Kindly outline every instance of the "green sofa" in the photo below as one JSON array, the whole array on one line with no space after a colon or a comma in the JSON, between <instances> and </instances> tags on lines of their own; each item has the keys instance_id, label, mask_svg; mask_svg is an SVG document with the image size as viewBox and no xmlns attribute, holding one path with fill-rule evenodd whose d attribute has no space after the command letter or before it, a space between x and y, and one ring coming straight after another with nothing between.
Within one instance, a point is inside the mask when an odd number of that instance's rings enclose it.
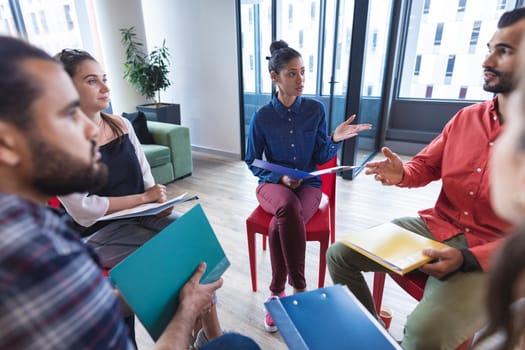
<instances>
[{"instance_id":1,"label":"green sofa","mask_svg":"<svg viewBox=\"0 0 525 350\"><path fill-rule=\"evenodd\" d=\"M156 183L165 184L180 178L191 175L193 168L191 152L190 136L188 127L168 123L152 121L147 121L147 127L153 138L154 144L142 144L146 157L151 167L152 173Z\"/></svg>"}]
</instances>

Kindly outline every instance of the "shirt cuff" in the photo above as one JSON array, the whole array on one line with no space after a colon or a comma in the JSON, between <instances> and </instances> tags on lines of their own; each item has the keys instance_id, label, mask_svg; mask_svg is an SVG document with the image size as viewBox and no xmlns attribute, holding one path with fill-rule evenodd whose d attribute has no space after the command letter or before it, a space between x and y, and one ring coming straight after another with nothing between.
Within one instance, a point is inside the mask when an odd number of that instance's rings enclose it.
<instances>
[{"instance_id":1,"label":"shirt cuff","mask_svg":"<svg viewBox=\"0 0 525 350\"><path fill-rule=\"evenodd\" d=\"M459 269L463 272L478 272L482 271L482 267L481 266L474 255L473 254L468 248L463 248L459 250L462 254L464 259L462 266Z\"/></svg>"}]
</instances>

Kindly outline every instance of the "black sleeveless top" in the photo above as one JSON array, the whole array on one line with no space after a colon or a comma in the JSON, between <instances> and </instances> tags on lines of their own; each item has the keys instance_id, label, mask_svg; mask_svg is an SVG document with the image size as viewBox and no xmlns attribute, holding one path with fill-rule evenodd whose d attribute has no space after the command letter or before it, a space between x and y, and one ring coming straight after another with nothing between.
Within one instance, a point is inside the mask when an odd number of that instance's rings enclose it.
<instances>
[{"instance_id":1,"label":"black sleeveless top","mask_svg":"<svg viewBox=\"0 0 525 350\"><path fill-rule=\"evenodd\" d=\"M105 186L101 189L95 192L89 193L101 196L120 196L137 194L145 192L143 177L141 167L136 154L135 149L129 138L129 134L125 134L117 138L106 144L99 147L101 155L101 161L108 167L108 180ZM80 233L81 237L86 237L99 230L114 220L104 221L100 221L86 228L78 224L71 217L69 224Z\"/></svg>"},{"instance_id":2,"label":"black sleeveless top","mask_svg":"<svg viewBox=\"0 0 525 350\"><path fill-rule=\"evenodd\" d=\"M129 134L124 134L122 137L115 139L99 148L102 157L101 160L108 168L108 180L106 184L102 189L92 193L101 196L122 196L143 193L145 190L143 177L141 167L135 152L135 149L129 138Z\"/></svg>"}]
</instances>

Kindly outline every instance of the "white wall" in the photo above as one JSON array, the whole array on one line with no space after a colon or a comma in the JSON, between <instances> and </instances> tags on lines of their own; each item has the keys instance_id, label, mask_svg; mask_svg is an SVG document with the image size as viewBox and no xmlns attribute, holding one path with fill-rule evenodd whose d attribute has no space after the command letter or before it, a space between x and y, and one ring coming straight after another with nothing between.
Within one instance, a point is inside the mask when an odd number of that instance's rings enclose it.
<instances>
[{"instance_id":1,"label":"white wall","mask_svg":"<svg viewBox=\"0 0 525 350\"><path fill-rule=\"evenodd\" d=\"M238 74L235 6L235 0L142 0L142 6L148 49L161 45L164 38L171 55L170 77L173 84L161 97L164 102L181 103L181 124L189 127L192 146L197 149L201 149L233 157L240 158L240 132Z\"/></svg>"},{"instance_id":2,"label":"white wall","mask_svg":"<svg viewBox=\"0 0 525 350\"><path fill-rule=\"evenodd\" d=\"M144 103L145 99L138 94L127 81L123 80L123 65L125 58L124 49L120 41L120 28L127 28L134 26L136 30L137 38L142 41L145 40L144 23L143 21L141 0L98 0L94 2L94 6L98 30L103 57L98 59L104 64L108 77L109 85L111 89L111 96L113 112L119 115L123 112L134 112L136 105Z\"/></svg>"}]
</instances>

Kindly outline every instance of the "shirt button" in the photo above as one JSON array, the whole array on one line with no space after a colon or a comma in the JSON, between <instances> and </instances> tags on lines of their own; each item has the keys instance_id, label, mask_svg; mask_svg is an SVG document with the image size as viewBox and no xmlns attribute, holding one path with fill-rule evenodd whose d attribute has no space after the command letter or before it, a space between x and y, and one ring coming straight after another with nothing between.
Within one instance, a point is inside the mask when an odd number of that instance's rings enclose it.
<instances>
[{"instance_id":1,"label":"shirt button","mask_svg":"<svg viewBox=\"0 0 525 350\"><path fill-rule=\"evenodd\" d=\"M293 144L291 144L291 147L295 147L295 145Z\"/></svg>"},{"instance_id":2,"label":"shirt button","mask_svg":"<svg viewBox=\"0 0 525 350\"><path fill-rule=\"evenodd\" d=\"M464 213L462 213L466 216L469 215L468 211L464 211Z\"/></svg>"},{"instance_id":3,"label":"shirt button","mask_svg":"<svg viewBox=\"0 0 525 350\"><path fill-rule=\"evenodd\" d=\"M481 168L477 168L476 171L477 172L479 173L483 170Z\"/></svg>"},{"instance_id":4,"label":"shirt button","mask_svg":"<svg viewBox=\"0 0 525 350\"><path fill-rule=\"evenodd\" d=\"M491 147L494 146L494 142L489 142L489 146Z\"/></svg>"},{"instance_id":5,"label":"shirt button","mask_svg":"<svg viewBox=\"0 0 525 350\"><path fill-rule=\"evenodd\" d=\"M289 112L291 112L291 109L286 110Z\"/></svg>"},{"instance_id":6,"label":"shirt button","mask_svg":"<svg viewBox=\"0 0 525 350\"><path fill-rule=\"evenodd\" d=\"M474 196L474 192L472 191L471 190L468 194L471 196Z\"/></svg>"},{"instance_id":7,"label":"shirt button","mask_svg":"<svg viewBox=\"0 0 525 350\"><path fill-rule=\"evenodd\" d=\"M293 120L290 118L288 118L288 121L291 122Z\"/></svg>"},{"instance_id":8,"label":"shirt button","mask_svg":"<svg viewBox=\"0 0 525 350\"><path fill-rule=\"evenodd\" d=\"M294 156L293 159L294 160L298 159Z\"/></svg>"},{"instance_id":9,"label":"shirt button","mask_svg":"<svg viewBox=\"0 0 525 350\"><path fill-rule=\"evenodd\" d=\"M468 232L466 233L470 232L470 229L469 228L465 228L465 232Z\"/></svg>"},{"instance_id":10,"label":"shirt button","mask_svg":"<svg viewBox=\"0 0 525 350\"><path fill-rule=\"evenodd\" d=\"M290 130L290 134L293 134L293 130Z\"/></svg>"}]
</instances>

